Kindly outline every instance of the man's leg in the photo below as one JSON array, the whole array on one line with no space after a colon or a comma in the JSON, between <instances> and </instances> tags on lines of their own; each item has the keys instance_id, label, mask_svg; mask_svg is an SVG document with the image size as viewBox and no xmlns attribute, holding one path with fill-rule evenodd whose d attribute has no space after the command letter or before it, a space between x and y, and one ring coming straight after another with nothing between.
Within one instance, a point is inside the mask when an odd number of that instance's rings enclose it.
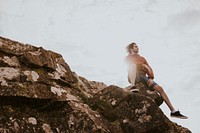
<instances>
[{"instance_id":1,"label":"man's leg","mask_svg":"<svg viewBox=\"0 0 200 133\"><path fill-rule=\"evenodd\" d=\"M137 69L135 64L128 64L130 65L128 71L128 79L129 83L133 86L129 89L131 92L139 92L139 88L138 90L135 85L136 79L136 75Z\"/></svg>"},{"instance_id":2,"label":"man's leg","mask_svg":"<svg viewBox=\"0 0 200 133\"><path fill-rule=\"evenodd\" d=\"M148 87L152 90L154 90L158 92L162 97L167 105L171 111L175 111L174 108L171 103L167 95L161 86L159 86L154 80L153 83L151 86ZM140 75L141 80L142 78L143 83L144 83L148 86L147 82L148 82L149 79L144 75Z\"/></svg>"},{"instance_id":3,"label":"man's leg","mask_svg":"<svg viewBox=\"0 0 200 133\"><path fill-rule=\"evenodd\" d=\"M188 117L181 114L180 111L175 110L170 101L167 95L161 86L158 85L154 85L153 88L155 90L161 95L167 105L171 111L171 115L170 113L171 117L173 117L185 119L189 118Z\"/></svg>"},{"instance_id":4,"label":"man's leg","mask_svg":"<svg viewBox=\"0 0 200 133\"><path fill-rule=\"evenodd\" d=\"M155 82L153 81L152 85L148 87L150 88L148 89L151 89L157 91L162 97L167 105L171 111L171 117L181 118L183 119L187 119L188 117L181 114L180 111L175 110L170 101L167 95L161 86L160 86ZM148 86L148 83L147 83L149 79L146 77L146 76L142 75L140 76L143 82Z\"/></svg>"},{"instance_id":5,"label":"man's leg","mask_svg":"<svg viewBox=\"0 0 200 133\"><path fill-rule=\"evenodd\" d=\"M132 86L135 86L136 75L137 69L135 64L128 64L130 65L128 71L128 78L129 84L130 82Z\"/></svg>"},{"instance_id":6,"label":"man's leg","mask_svg":"<svg viewBox=\"0 0 200 133\"><path fill-rule=\"evenodd\" d=\"M156 85L152 88L159 93L162 97L167 105L171 111L174 111L175 110L169 99L167 95L161 86L157 85Z\"/></svg>"}]
</instances>

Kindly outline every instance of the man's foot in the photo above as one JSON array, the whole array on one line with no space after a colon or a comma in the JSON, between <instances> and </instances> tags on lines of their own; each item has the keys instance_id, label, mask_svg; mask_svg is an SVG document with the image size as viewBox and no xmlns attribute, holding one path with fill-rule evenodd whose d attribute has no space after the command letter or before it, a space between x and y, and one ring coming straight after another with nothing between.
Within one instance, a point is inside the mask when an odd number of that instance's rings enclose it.
<instances>
[{"instance_id":1,"label":"man's foot","mask_svg":"<svg viewBox=\"0 0 200 133\"><path fill-rule=\"evenodd\" d=\"M131 93L132 92L137 93L139 92L139 89L138 89L134 86L129 89Z\"/></svg>"},{"instance_id":2,"label":"man's foot","mask_svg":"<svg viewBox=\"0 0 200 133\"><path fill-rule=\"evenodd\" d=\"M170 114L171 117L179 118L184 119L188 119L188 117L181 114L180 111L176 111L176 112Z\"/></svg>"}]
</instances>

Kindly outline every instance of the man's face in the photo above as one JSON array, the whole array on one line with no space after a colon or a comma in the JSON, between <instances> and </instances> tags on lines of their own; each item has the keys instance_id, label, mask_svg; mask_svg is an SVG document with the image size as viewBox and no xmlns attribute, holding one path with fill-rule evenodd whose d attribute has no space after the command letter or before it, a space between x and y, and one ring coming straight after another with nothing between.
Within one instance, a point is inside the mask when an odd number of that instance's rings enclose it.
<instances>
[{"instance_id":1,"label":"man's face","mask_svg":"<svg viewBox=\"0 0 200 133\"><path fill-rule=\"evenodd\" d=\"M138 53L139 51L139 49L137 45L135 43L133 46L133 51L134 53Z\"/></svg>"}]
</instances>

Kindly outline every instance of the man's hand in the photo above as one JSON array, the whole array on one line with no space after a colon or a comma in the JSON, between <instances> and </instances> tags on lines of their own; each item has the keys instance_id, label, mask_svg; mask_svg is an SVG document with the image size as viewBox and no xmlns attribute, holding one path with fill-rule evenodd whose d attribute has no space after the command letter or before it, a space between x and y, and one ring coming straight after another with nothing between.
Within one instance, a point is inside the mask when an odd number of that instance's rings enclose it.
<instances>
[{"instance_id":1,"label":"man's hand","mask_svg":"<svg viewBox=\"0 0 200 133\"><path fill-rule=\"evenodd\" d=\"M151 79L150 78L147 82L148 87L149 86L153 85L153 80Z\"/></svg>"},{"instance_id":2,"label":"man's hand","mask_svg":"<svg viewBox=\"0 0 200 133\"><path fill-rule=\"evenodd\" d=\"M152 71L150 67L148 65L144 64L143 63L143 67L147 69L148 73L148 74L152 73Z\"/></svg>"}]
</instances>

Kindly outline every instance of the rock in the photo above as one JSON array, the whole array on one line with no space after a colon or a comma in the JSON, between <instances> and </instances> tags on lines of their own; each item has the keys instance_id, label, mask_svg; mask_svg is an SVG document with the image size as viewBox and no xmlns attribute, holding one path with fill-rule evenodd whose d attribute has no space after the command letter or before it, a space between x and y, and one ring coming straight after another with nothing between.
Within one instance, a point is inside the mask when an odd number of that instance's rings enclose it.
<instances>
[{"instance_id":1,"label":"rock","mask_svg":"<svg viewBox=\"0 0 200 133\"><path fill-rule=\"evenodd\" d=\"M0 37L0 132L8 133L17 132L41 132L50 133L54 132L63 133L67 132L80 133L94 133L98 132L105 133L138 133L142 132L155 133L178 133L191 133L190 130L170 121L163 113L159 106L163 101L161 97L155 92L150 91L142 83L136 84L140 91L137 93L132 93L127 89L131 87L123 88L114 85L108 86L102 82L90 81L83 77L79 76L71 70L68 64L64 60L61 55L52 51L43 49L42 47L36 47L29 44L20 43L6 38Z\"/></svg>"},{"instance_id":2,"label":"rock","mask_svg":"<svg viewBox=\"0 0 200 133\"><path fill-rule=\"evenodd\" d=\"M34 125L38 124L37 123L37 122L36 118L32 117L29 117L28 119L28 123L30 123Z\"/></svg>"},{"instance_id":3,"label":"rock","mask_svg":"<svg viewBox=\"0 0 200 133\"><path fill-rule=\"evenodd\" d=\"M48 124L44 123L42 126L42 127L45 132L46 133L53 133L53 131L52 131L50 126Z\"/></svg>"},{"instance_id":4,"label":"rock","mask_svg":"<svg viewBox=\"0 0 200 133\"><path fill-rule=\"evenodd\" d=\"M139 92L137 94L143 95L149 98L150 98L156 102L159 107L163 102L163 100L161 96L155 91L150 90L149 88L142 83L138 83L137 85L136 83L136 88L139 88ZM124 89L129 89L132 87L130 86L129 86Z\"/></svg>"}]
</instances>

